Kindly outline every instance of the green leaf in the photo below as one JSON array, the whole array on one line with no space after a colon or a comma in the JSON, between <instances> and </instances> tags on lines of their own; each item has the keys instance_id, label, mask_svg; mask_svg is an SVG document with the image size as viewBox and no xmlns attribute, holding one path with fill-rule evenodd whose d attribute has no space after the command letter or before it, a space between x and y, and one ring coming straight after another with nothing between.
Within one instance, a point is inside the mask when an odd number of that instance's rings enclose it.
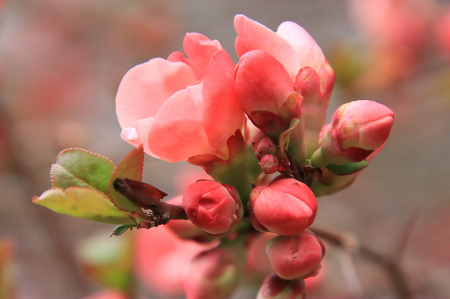
<instances>
[{"instance_id":1,"label":"green leaf","mask_svg":"<svg viewBox=\"0 0 450 299\"><path fill-rule=\"evenodd\" d=\"M365 168L369 165L369 161L364 160L363 161L354 163L349 163L342 165L340 165L330 164L326 166L327 169L334 174L339 175L347 175L352 174L361 170Z\"/></svg>"},{"instance_id":2,"label":"green leaf","mask_svg":"<svg viewBox=\"0 0 450 299\"><path fill-rule=\"evenodd\" d=\"M132 229L134 227L136 227L136 225L117 225L113 230L110 236L117 236L121 235L127 231L125 230Z\"/></svg>"},{"instance_id":3,"label":"green leaf","mask_svg":"<svg viewBox=\"0 0 450 299\"><path fill-rule=\"evenodd\" d=\"M74 186L88 188L102 192L106 195L108 195L108 187L110 178L114 171L115 166L113 162L107 158L80 148L70 148L59 153L56 160L56 164L53 164L51 170L51 179L53 188L61 188L63 189Z\"/></svg>"},{"instance_id":4,"label":"green leaf","mask_svg":"<svg viewBox=\"0 0 450 299\"><path fill-rule=\"evenodd\" d=\"M124 179L126 178L137 181L142 181L142 176L144 161L144 155L143 146L141 146L132 150L120 163L116 168L110 179L109 184L109 195L114 205L120 209L131 213L135 212L141 215L145 218L145 214L142 212L141 208L134 203L129 200L123 195L114 189L113 183L117 178Z\"/></svg>"},{"instance_id":5,"label":"green leaf","mask_svg":"<svg viewBox=\"0 0 450 299\"><path fill-rule=\"evenodd\" d=\"M46 191L39 197L33 197L32 202L46 207L56 212L103 223L116 224L131 224L135 225L136 221L127 213L116 208L109 199L102 193L91 189L76 187L69 187L64 190L60 189L51 189Z\"/></svg>"}]
</instances>

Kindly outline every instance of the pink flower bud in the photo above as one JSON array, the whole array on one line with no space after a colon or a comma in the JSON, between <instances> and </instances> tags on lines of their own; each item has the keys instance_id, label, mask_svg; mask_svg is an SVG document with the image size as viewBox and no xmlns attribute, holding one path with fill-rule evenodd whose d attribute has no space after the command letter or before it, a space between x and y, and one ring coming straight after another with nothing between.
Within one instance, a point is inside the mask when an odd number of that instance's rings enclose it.
<instances>
[{"instance_id":1,"label":"pink flower bud","mask_svg":"<svg viewBox=\"0 0 450 299\"><path fill-rule=\"evenodd\" d=\"M229 298L236 288L239 278L239 264L235 252L221 248L217 248L202 252L195 256L185 274L183 283L186 297L188 299L222 299Z\"/></svg>"},{"instance_id":2,"label":"pink flower bud","mask_svg":"<svg viewBox=\"0 0 450 299\"><path fill-rule=\"evenodd\" d=\"M170 220L166 226L175 234L182 239L190 240L194 240L201 243L206 243L215 239L196 226L189 220ZM182 205L182 195L180 195L175 197L168 200L167 203L175 205Z\"/></svg>"},{"instance_id":3,"label":"pink flower bud","mask_svg":"<svg viewBox=\"0 0 450 299\"><path fill-rule=\"evenodd\" d=\"M275 274L272 274L265 279L260 289L258 294L257 299L301 299L305 298L305 290L306 292L305 283L303 280L285 280L279 277Z\"/></svg>"},{"instance_id":4,"label":"pink flower bud","mask_svg":"<svg viewBox=\"0 0 450 299\"><path fill-rule=\"evenodd\" d=\"M283 235L295 235L302 232L313 223L317 210L317 203L314 194L307 185L294 179L285 179L275 180L264 186L259 186L253 189L250 195L250 199L252 223L255 228L262 231L268 231Z\"/></svg>"},{"instance_id":5,"label":"pink flower bud","mask_svg":"<svg viewBox=\"0 0 450 299\"><path fill-rule=\"evenodd\" d=\"M263 138L261 139L255 143L253 148L257 159L260 160L263 156L268 154L276 156L277 154L277 148L275 144L268 138Z\"/></svg>"},{"instance_id":6,"label":"pink flower bud","mask_svg":"<svg viewBox=\"0 0 450 299\"><path fill-rule=\"evenodd\" d=\"M273 239L266 245L266 252L275 273L281 278L290 280L291 279L306 278L312 276L317 275L323 257L325 253L325 248L323 244L313 233L307 230L300 234L292 236L280 236Z\"/></svg>"},{"instance_id":7,"label":"pink flower bud","mask_svg":"<svg viewBox=\"0 0 450 299\"><path fill-rule=\"evenodd\" d=\"M322 167L331 164L341 165L354 162L359 162L365 159L378 148L385 143L390 133L394 119L394 113L390 109L383 105L372 101L364 100L347 103L339 107L333 115L331 125L321 140L321 146L313 155L311 161L312 166L317 167Z\"/></svg>"},{"instance_id":8,"label":"pink flower bud","mask_svg":"<svg viewBox=\"0 0 450 299\"><path fill-rule=\"evenodd\" d=\"M259 164L260 164L262 171L266 174L272 174L280 170L280 166L279 161L277 157L273 155L267 154L262 157Z\"/></svg>"},{"instance_id":9,"label":"pink flower bud","mask_svg":"<svg viewBox=\"0 0 450 299\"><path fill-rule=\"evenodd\" d=\"M187 187L182 198L183 206L189 218L195 226L212 235L222 235L231 231L242 217L243 213L242 203L238 194L234 187L226 184L222 184L215 181L201 180Z\"/></svg>"}]
</instances>

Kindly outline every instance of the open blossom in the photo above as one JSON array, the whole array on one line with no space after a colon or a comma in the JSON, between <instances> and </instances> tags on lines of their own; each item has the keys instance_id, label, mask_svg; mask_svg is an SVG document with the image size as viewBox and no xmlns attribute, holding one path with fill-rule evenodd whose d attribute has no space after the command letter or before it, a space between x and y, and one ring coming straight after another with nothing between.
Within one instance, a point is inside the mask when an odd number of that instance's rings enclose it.
<instances>
[{"instance_id":1,"label":"open blossom","mask_svg":"<svg viewBox=\"0 0 450 299\"><path fill-rule=\"evenodd\" d=\"M146 153L170 162L185 160L193 156L204 154L212 154L224 159L228 158L227 140L237 130L242 128L245 118L235 96L234 87L234 63L218 41L212 41L199 33L188 33L184 39L183 47L188 59L181 52L174 52L165 60L161 58L154 58L129 70L120 83L116 98L116 111L122 129L121 138L135 146L143 144Z\"/></svg>"},{"instance_id":2,"label":"open blossom","mask_svg":"<svg viewBox=\"0 0 450 299\"><path fill-rule=\"evenodd\" d=\"M266 245L266 252L269 258L269 260L275 273L281 278L290 280L291 279L307 278L311 276L317 275L320 268L320 264L325 253L325 248L323 244L313 233L307 230L300 234L292 236L280 236L273 239Z\"/></svg>"},{"instance_id":3,"label":"open blossom","mask_svg":"<svg viewBox=\"0 0 450 299\"><path fill-rule=\"evenodd\" d=\"M321 146L312 156L311 163L314 167L322 167L331 164L341 165L353 162L359 162L365 159L377 149L386 142L391 130L394 119L394 113L390 109L383 105L376 102L364 100L347 103L337 109L332 118L331 125L326 127L322 133Z\"/></svg>"},{"instance_id":4,"label":"open blossom","mask_svg":"<svg viewBox=\"0 0 450 299\"><path fill-rule=\"evenodd\" d=\"M312 37L298 24L288 21L281 23L276 33L261 24L250 19L243 15L236 15L234 23L238 36L235 43L236 50L240 58L239 63L236 68L236 93L242 108L252 121L257 126L268 136L272 138L287 129L292 119L304 116L306 124L305 138L307 147L317 147L319 132L325 122L329 96L334 82L334 73L324 56L322 51Z\"/></svg>"},{"instance_id":5,"label":"open blossom","mask_svg":"<svg viewBox=\"0 0 450 299\"><path fill-rule=\"evenodd\" d=\"M287 178L273 181L265 185L254 188L250 196L251 214L253 227L259 230L273 232L282 235L294 235L302 232L313 223L317 212L317 203L314 195L307 185L292 178Z\"/></svg>"},{"instance_id":6,"label":"open blossom","mask_svg":"<svg viewBox=\"0 0 450 299\"><path fill-rule=\"evenodd\" d=\"M183 206L188 216L192 223L204 231L212 235L221 235L230 232L236 225L243 215L243 209L241 200L235 188L232 186L214 181L205 180L201 180L189 186L185 191L182 198Z\"/></svg>"}]
</instances>

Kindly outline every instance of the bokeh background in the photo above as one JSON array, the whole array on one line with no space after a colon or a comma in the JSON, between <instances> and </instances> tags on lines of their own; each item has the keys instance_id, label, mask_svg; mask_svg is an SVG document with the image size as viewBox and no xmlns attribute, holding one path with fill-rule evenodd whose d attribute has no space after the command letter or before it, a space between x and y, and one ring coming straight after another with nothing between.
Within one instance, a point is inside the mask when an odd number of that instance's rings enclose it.
<instances>
[{"instance_id":1,"label":"bokeh background","mask_svg":"<svg viewBox=\"0 0 450 299\"><path fill-rule=\"evenodd\" d=\"M322 48L336 74L336 85L330 102L329 115L344 102L360 99L369 99L385 104L395 112L395 123L387 145L350 188L337 194L319 199L319 210L316 222L355 235L359 241L382 253L397 255L404 267L408 282L418 298L450 298L450 92L450 1L416 0L335 1L323 0L223 0L211 1L189 0L7 0L0 3L0 262L15 289L16 298L77 299L99 290L99 285L81 274L80 251L87 238L100 234L107 235L113 227L57 214L31 203L31 198L50 188L49 169L59 151L69 147L81 147L108 157L117 164L132 147L120 139L120 128L115 115L114 98L120 80L128 69L153 57L166 57L173 51L180 50L185 32L199 32L212 39L218 39L236 62L233 21L234 14L242 13L274 30L285 20L297 22L311 34ZM387 275L380 267L356 255L351 263L345 250L327 244L323 278L307 298L395 298ZM177 179L193 167L185 163L167 163L147 156L143 179L173 196L177 195ZM139 285L141 298L159 298L144 286Z\"/></svg>"}]
</instances>

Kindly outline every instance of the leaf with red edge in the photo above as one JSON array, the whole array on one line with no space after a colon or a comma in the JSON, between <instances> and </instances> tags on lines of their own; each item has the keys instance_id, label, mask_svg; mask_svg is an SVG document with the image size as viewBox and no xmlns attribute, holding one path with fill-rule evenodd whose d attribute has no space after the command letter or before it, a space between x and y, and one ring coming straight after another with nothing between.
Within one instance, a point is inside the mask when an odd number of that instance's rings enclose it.
<instances>
[{"instance_id":1,"label":"leaf with red edge","mask_svg":"<svg viewBox=\"0 0 450 299\"><path fill-rule=\"evenodd\" d=\"M53 188L60 188L64 189L73 186L92 189L108 195L108 187L110 178L114 170L115 166L112 161L105 157L81 148L71 148L63 150L59 153L56 159L56 163L52 165L50 173L52 185Z\"/></svg>"},{"instance_id":2,"label":"leaf with red edge","mask_svg":"<svg viewBox=\"0 0 450 299\"><path fill-rule=\"evenodd\" d=\"M124 179L128 179L136 181L142 181L142 176L144 161L144 153L142 145L137 148L133 149L120 163L116 168L110 179L109 184L108 192L111 199L115 206L122 210L132 213L135 212L145 217L145 215L142 211L140 207L128 199L123 195L114 189L113 183L117 178Z\"/></svg>"}]
</instances>

